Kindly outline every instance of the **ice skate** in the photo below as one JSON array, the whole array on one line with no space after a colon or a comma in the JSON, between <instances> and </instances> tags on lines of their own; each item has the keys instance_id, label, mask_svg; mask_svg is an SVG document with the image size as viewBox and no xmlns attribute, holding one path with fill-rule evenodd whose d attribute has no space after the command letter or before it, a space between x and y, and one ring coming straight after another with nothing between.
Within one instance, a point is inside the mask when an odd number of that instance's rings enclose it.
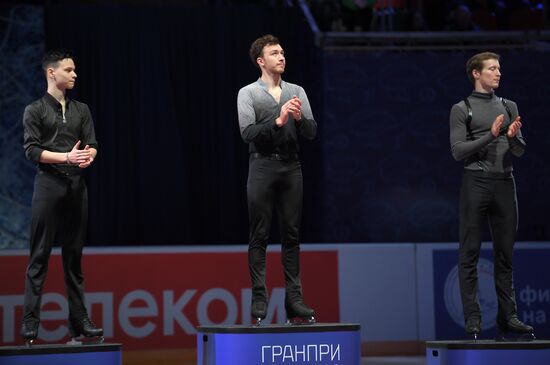
<instances>
[{"instance_id":1,"label":"ice skate","mask_svg":"<svg viewBox=\"0 0 550 365\"><path fill-rule=\"evenodd\" d=\"M478 317L471 317L466 320L465 327L466 333L476 342L481 332L481 319Z\"/></svg>"},{"instance_id":2,"label":"ice skate","mask_svg":"<svg viewBox=\"0 0 550 365\"><path fill-rule=\"evenodd\" d=\"M83 317L77 320L71 320L69 324L69 328L71 339L67 344L70 345L80 345L84 343L96 344L103 343L104 340L103 335L103 329L98 327L87 317Z\"/></svg>"},{"instance_id":3,"label":"ice skate","mask_svg":"<svg viewBox=\"0 0 550 365\"><path fill-rule=\"evenodd\" d=\"M265 301L261 300L259 301L253 301L251 307L251 314L255 322L254 324L257 326L261 325L261 322L266 318L267 312L267 304Z\"/></svg>"},{"instance_id":4,"label":"ice skate","mask_svg":"<svg viewBox=\"0 0 550 365\"><path fill-rule=\"evenodd\" d=\"M291 302L285 302L285 308L287 315L287 324L313 324L316 322L315 317L315 311L304 303L302 300Z\"/></svg>"},{"instance_id":5,"label":"ice skate","mask_svg":"<svg viewBox=\"0 0 550 365\"><path fill-rule=\"evenodd\" d=\"M517 316L513 316L506 322L502 322L497 320L498 333L496 341L531 341L536 339L534 332L534 328L520 321Z\"/></svg>"},{"instance_id":6,"label":"ice skate","mask_svg":"<svg viewBox=\"0 0 550 365\"><path fill-rule=\"evenodd\" d=\"M38 335L39 321L35 319L28 319L23 321L21 329L21 335L25 342L26 347L31 347Z\"/></svg>"}]
</instances>

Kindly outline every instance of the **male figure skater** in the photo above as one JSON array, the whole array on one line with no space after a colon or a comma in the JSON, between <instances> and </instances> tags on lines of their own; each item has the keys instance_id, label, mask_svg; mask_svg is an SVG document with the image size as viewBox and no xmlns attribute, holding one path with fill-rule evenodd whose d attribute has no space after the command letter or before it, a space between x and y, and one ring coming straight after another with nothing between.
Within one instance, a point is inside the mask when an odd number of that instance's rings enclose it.
<instances>
[{"instance_id":1,"label":"male figure skater","mask_svg":"<svg viewBox=\"0 0 550 365\"><path fill-rule=\"evenodd\" d=\"M481 331L481 318L480 307L477 296L477 264L479 257L484 223L488 220L493 240L494 260L494 277L498 301L497 325L501 335L513 334L533 339L533 327L527 325L518 320L513 279L513 249L516 235L518 218L516 194L512 163L513 158L523 156L526 144L521 133L522 124L516 103L496 96L494 90L498 88L501 76L498 54L485 52L475 55L466 62L467 74L474 86L474 90L470 96L452 107L450 115L450 141L453 158L458 161L464 159L464 171L460 193L460 217L459 278L466 332L476 340Z\"/></svg>"},{"instance_id":2,"label":"male figure skater","mask_svg":"<svg viewBox=\"0 0 550 365\"><path fill-rule=\"evenodd\" d=\"M87 190L82 171L93 163L97 153L97 145L92 118L88 106L83 103L69 99L66 95L67 90L73 89L77 77L73 58L69 53L61 51L52 51L45 54L42 65L47 81L47 91L43 97L25 108L23 119L24 131L24 146L26 157L37 164L37 170L32 201L32 214L29 263L26 273L24 304L24 313L21 335L30 345L38 335L42 291L48 268L48 260L54 243L61 245L65 284L67 289L69 309L69 326L70 334L73 339L82 335L86 337L99 337L103 335L103 330L97 327L89 318L84 301L83 276L81 269L81 259L83 246L86 235L88 212Z\"/></svg>"},{"instance_id":3,"label":"male figure skater","mask_svg":"<svg viewBox=\"0 0 550 365\"><path fill-rule=\"evenodd\" d=\"M254 65L260 69L261 75L258 80L244 87L239 91L237 103L240 130L243 140L249 144L249 171L247 189L250 231L248 257L252 288L251 316L259 323L266 317L268 300L265 279L266 248L269 236L273 209L276 208L279 220L282 244L282 261L285 279L285 307L288 320L306 320L313 323L315 313L303 300L300 277L299 246L299 233L301 220L303 187L301 166L298 155L298 136L301 135L308 139L312 139L316 136L317 125L313 117L306 93L302 87L283 81L282 76L286 66L284 52L277 38L266 34L252 43L249 54Z\"/></svg>"}]
</instances>

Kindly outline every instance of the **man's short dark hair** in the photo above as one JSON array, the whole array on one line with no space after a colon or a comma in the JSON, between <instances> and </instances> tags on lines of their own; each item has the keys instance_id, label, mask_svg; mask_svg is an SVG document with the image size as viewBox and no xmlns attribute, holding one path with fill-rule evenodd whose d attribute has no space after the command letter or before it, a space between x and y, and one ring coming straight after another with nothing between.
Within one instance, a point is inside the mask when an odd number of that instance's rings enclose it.
<instances>
[{"instance_id":1,"label":"man's short dark hair","mask_svg":"<svg viewBox=\"0 0 550 365\"><path fill-rule=\"evenodd\" d=\"M468 77L472 83L475 83L475 80L472 74L473 70L481 71L484 65L484 61L491 59L500 60L500 55L490 52L482 52L484 53L479 53L473 56L467 61L466 65L466 69Z\"/></svg>"},{"instance_id":2,"label":"man's short dark hair","mask_svg":"<svg viewBox=\"0 0 550 365\"><path fill-rule=\"evenodd\" d=\"M49 67L56 66L58 62L67 59L74 59L72 53L67 50L58 49L54 50L47 51L44 55L42 59L42 67L45 72Z\"/></svg>"},{"instance_id":3,"label":"man's short dark hair","mask_svg":"<svg viewBox=\"0 0 550 365\"><path fill-rule=\"evenodd\" d=\"M280 44L279 39L272 35L268 34L255 40L252 44L250 48L249 53L251 60L254 65L259 68L259 66L256 61L258 57L262 57L262 52L264 47L270 45L276 45Z\"/></svg>"}]
</instances>

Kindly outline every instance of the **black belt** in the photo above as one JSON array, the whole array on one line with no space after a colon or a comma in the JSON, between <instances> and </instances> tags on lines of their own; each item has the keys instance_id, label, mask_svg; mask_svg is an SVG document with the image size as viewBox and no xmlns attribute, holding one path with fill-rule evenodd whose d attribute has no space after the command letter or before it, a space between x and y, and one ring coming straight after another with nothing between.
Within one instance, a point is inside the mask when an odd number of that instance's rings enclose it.
<instances>
[{"instance_id":1,"label":"black belt","mask_svg":"<svg viewBox=\"0 0 550 365\"><path fill-rule=\"evenodd\" d=\"M251 153L250 156L253 158L259 158L272 160L283 161L294 160L298 160L299 158L298 154L280 154L276 153L270 154L255 153Z\"/></svg>"},{"instance_id":2,"label":"black belt","mask_svg":"<svg viewBox=\"0 0 550 365\"><path fill-rule=\"evenodd\" d=\"M48 173L54 175L62 177L73 176L77 176L82 174L82 169L75 165L61 164L49 164L39 163L38 169Z\"/></svg>"},{"instance_id":3,"label":"black belt","mask_svg":"<svg viewBox=\"0 0 550 365\"><path fill-rule=\"evenodd\" d=\"M470 175L481 177L496 179L507 179L513 177L512 171L498 172L488 172L481 170L474 170L464 169L465 173L472 174Z\"/></svg>"}]
</instances>

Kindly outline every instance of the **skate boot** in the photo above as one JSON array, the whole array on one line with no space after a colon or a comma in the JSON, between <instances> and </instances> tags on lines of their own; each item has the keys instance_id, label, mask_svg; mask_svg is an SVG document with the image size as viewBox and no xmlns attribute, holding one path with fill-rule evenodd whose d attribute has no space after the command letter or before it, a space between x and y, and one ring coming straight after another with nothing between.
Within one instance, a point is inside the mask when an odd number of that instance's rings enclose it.
<instances>
[{"instance_id":1,"label":"skate boot","mask_svg":"<svg viewBox=\"0 0 550 365\"><path fill-rule=\"evenodd\" d=\"M26 341L26 345L27 347L31 347L31 346L38 335L39 321L40 320L34 319L27 319L23 321L21 329L21 334L22 338Z\"/></svg>"},{"instance_id":2,"label":"skate boot","mask_svg":"<svg viewBox=\"0 0 550 365\"><path fill-rule=\"evenodd\" d=\"M478 337L481 332L481 319L478 317L471 317L466 320L465 327L466 333L473 338L474 341L477 341Z\"/></svg>"},{"instance_id":3,"label":"skate boot","mask_svg":"<svg viewBox=\"0 0 550 365\"><path fill-rule=\"evenodd\" d=\"M258 326L261 325L262 319L263 321L266 317L267 313L267 302L263 300L256 300L252 302L251 309L251 314L255 322L254 324Z\"/></svg>"},{"instance_id":4,"label":"skate boot","mask_svg":"<svg viewBox=\"0 0 550 365\"><path fill-rule=\"evenodd\" d=\"M287 324L315 324L315 311L304 303L302 299L296 301L290 302L285 302L285 308L287 315Z\"/></svg>"},{"instance_id":5,"label":"skate boot","mask_svg":"<svg viewBox=\"0 0 550 365\"><path fill-rule=\"evenodd\" d=\"M104 340L103 335L103 329L97 327L87 316L76 319L70 320L69 324L69 328L71 339L67 344L74 345L79 345L84 342L89 343L103 343Z\"/></svg>"},{"instance_id":6,"label":"skate boot","mask_svg":"<svg viewBox=\"0 0 550 365\"><path fill-rule=\"evenodd\" d=\"M497 320L498 334L496 340L499 341L531 341L535 339L534 330L532 326L527 325L519 320L517 316L512 316L509 320L505 322Z\"/></svg>"}]
</instances>

